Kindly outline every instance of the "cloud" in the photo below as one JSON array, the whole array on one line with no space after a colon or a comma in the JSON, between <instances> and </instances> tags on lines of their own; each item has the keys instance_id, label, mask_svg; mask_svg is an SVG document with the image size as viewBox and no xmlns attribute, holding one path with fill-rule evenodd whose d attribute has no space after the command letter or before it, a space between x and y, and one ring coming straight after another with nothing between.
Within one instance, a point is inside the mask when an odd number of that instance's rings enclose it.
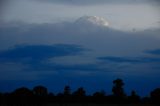
<instances>
[{"instance_id":1,"label":"cloud","mask_svg":"<svg viewBox=\"0 0 160 106\"><path fill-rule=\"evenodd\" d=\"M7 24L0 27L0 50L7 50L8 48L12 48L16 45L43 45L64 44L72 44L81 45L87 48L91 49L97 52L92 52L94 56L95 55L103 55L116 55L122 55L120 54L127 55L134 55L143 51L147 49L154 49L159 48L160 42L159 33L159 29L148 30L142 31L136 31L126 32L114 29L109 26L107 27L100 26L95 24L87 24L86 20L83 21L81 18L85 18L86 17L82 17L73 22L64 22L52 24L27 24L23 23ZM79 21L78 20L81 20L79 23Z\"/></svg>"},{"instance_id":2,"label":"cloud","mask_svg":"<svg viewBox=\"0 0 160 106\"><path fill-rule=\"evenodd\" d=\"M160 49L155 49L157 50L150 50L144 52L150 54L155 55L160 55Z\"/></svg>"},{"instance_id":3,"label":"cloud","mask_svg":"<svg viewBox=\"0 0 160 106\"><path fill-rule=\"evenodd\" d=\"M105 27L109 26L109 22L103 18L102 17L94 16L83 16L85 17L81 17L74 23L78 24L82 24L83 26L83 24L89 26L96 26Z\"/></svg>"},{"instance_id":4,"label":"cloud","mask_svg":"<svg viewBox=\"0 0 160 106\"><path fill-rule=\"evenodd\" d=\"M30 45L22 46L18 46L14 48L3 51L0 52L0 61L18 61L16 62L21 61L21 62L25 61L42 61L46 59L51 58L63 56L74 55L81 54L82 50L83 51L85 50L81 47L77 45L72 45L58 44L56 45Z\"/></svg>"},{"instance_id":5,"label":"cloud","mask_svg":"<svg viewBox=\"0 0 160 106\"><path fill-rule=\"evenodd\" d=\"M118 34L119 32L120 31L113 30L108 27L103 26L108 22L103 19L103 23L101 23L102 19L98 20L98 23L96 18L93 16L88 17L88 19L85 15L84 17L82 17L73 22L64 22L52 24L35 24L15 23L11 23L3 24L3 26L0 26L0 35L1 33L0 40L0 45L1 45L0 49L5 49L12 46L16 45L25 44L48 44L63 43L67 44L76 43L83 43L85 41L89 43L87 40L90 39L90 36L95 37L98 35L103 35L107 34L108 35L112 35L112 32ZM86 40L83 39L85 38Z\"/></svg>"},{"instance_id":6,"label":"cloud","mask_svg":"<svg viewBox=\"0 0 160 106\"><path fill-rule=\"evenodd\" d=\"M144 3L150 1L148 0L140 0L142 1L134 0L120 0L116 1L112 0L36 0L39 1L44 2L59 3L65 4L76 5L89 5L98 4L102 4L107 3L105 4L110 3L117 3L121 4L128 3Z\"/></svg>"},{"instance_id":7,"label":"cloud","mask_svg":"<svg viewBox=\"0 0 160 106\"><path fill-rule=\"evenodd\" d=\"M138 82L142 82L142 76L145 84L147 77L149 81L159 78L159 69L158 69L160 58L140 56L138 55L142 55L144 50L151 50L160 48L160 44L159 29L139 31L135 30L128 32L112 29L110 26L104 27L94 24L95 20L90 24L86 24L89 22L83 21L79 22L75 21L71 22L64 22L52 24L29 24L16 22L13 24L6 24L4 23L0 25L0 74L0 82L3 88L10 89L11 85L15 85L20 82L19 86L26 84L30 84L37 85L33 82L48 84L51 88L55 88L57 83L62 85L72 81L70 84L78 86L85 83L88 87L95 89L95 87L102 87L102 82L105 90L106 84L106 78L110 79L110 83L114 78L120 77L129 80L138 79L137 76L139 76ZM22 3L15 2L16 5L11 10L5 18L7 19L15 17L16 20L31 20L28 22L46 21L46 18L51 20L57 17L64 17L65 20L69 17L73 18L81 16L85 14L103 16L104 13L107 17L112 19L117 18L122 23L126 21L131 24L137 23L141 26L142 22L143 20L147 23L142 26L148 25L148 21L152 21L156 17L151 17L146 20L140 18L142 12L148 14L153 12L150 16L154 16L154 8L152 12L147 6L139 5L134 6L128 5L126 7L115 5L111 8L106 6L107 2L109 5L109 1L92 0L88 1L80 0L79 1L73 0L72 1L64 0L50 1L49 4L53 3L55 5L46 5L31 2L27 3L29 0L20 0ZM71 56L67 59L74 62L71 64L66 64L60 61L64 60L69 63L66 58L60 60L59 64L55 64L55 58L63 58L63 56ZM120 0L116 1L111 0L110 2L125 4ZM73 59L72 56L77 56L81 57L81 63L79 59ZM114 16L109 16L101 11L113 14ZM85 8L77 7L77 5L81 6L86 5L89 7ZM83 48L88 48L93 51L87 52ZM48 62L50 58L54 60L52 63ZM93 61L89 64L82 61ZM134 3L129 0L124 3ZM96 59L96 57L106 58L104 59ZM113 20L113 24L119 25ZM62 46L54 44L66 44ZM98 5L97 7L87 5ZM141 10L137 15L137 10ZM58 6L56 3L63 4ZM136 1L138 3L144 0ZM10 80L7 82L2 82L6 80ZM142 18L147 15L143 14ZM14 45L22 45L18 47ZM82 57L81 53L85 53ZM156 69L152 69L153 65ZM128 8L128 11L123 14ZM131 18L133 14L134 19ZM127 27L121 28L123 29L128 28ZM23 80L27 81L25 84ZM44 0L45 3L48 0ZM123 18L123 22L120 18ZM35 19L37 21L31 21ZM159 83L157 80L157 86ZM54 87L50 85L56 85ZM99 4L105 4L105 5L100 5Z\"/></svg>"},{"instance_id":8,"label":"cloud","mask_svg":"<svg viewBox=\"0 0 160 106\"><path fill-rule=\"evenodd\" d=\"M8 0L0 0L0 16L1 14L1 13L6 4L7 4Z\"/></svg>"},{"instance_id":9,"label":"cloud","mask_svg":"<svg viewBox=\"0 0 160 106\"><path fill-rule=\"evenodd\" d=\"M32 24L18 23L6 24L0 27L0 51L1 49L0 55L0 59L1 63L6 61L6 63L11 62L20 63L27 66L22 72L24 71L28 73L30 72L50 72L62 74L63 73L70 73L82 71L91 72L96 72L100 74L104 72L116 73L121 66L126 68L126 63L137 64L143 63L148 64L142 67L146 70L144 67L149 66L148 63L152 63L159 62L159 58L153 58L139 57L136 55L143 54L144 49L145 50L155 49L159 48L160 42L159 33L159 29L154 29L150 30L140 31L127 32L116 30L108 26L109 27L100 26L96 24L87 24L86 19L85 17L80 17L85 19L84 21L77 22L79 19L73 22L64 22L52 24ZM55 58L62 58L66 56L71 56L60 60L57 65ZM71 58L77 55L80 57L76 59ZM121 70L122 73L127 73L128 71L123 72L123 68ZM93 61L88 63L82 61ZM90 49L89 53L85 48ZM53 58L53 62L48 61ZM117 64L116 68L113 64ZM137 67L137 70L142 68ZM109 62L111 64L105 64ZM83 53L83 56L80 54ZM97 57L101 57L97 59ZM59 44L61 45L54 45ZM22 46L15 46L20 45ZM69 60L70 62L66 61Z\"/></svg>"},{"instance_id":10,"label":"cloud","mask_svg":"<svg viewBox=\"0 0 160 106\"><path fill-rule=\"evenodd\" d=\"M131 63L136 63L141 61L142 60L136 59L132 58L134 59L130 58L124 57L118 57L114 56L116 57L112 56L108 56L106 57L99 57L98 59L108 62L122 63L124 62Z\"/></svg>"},{"instance_id":11,"label":"cloud","mask_svg":"<svg viewBox=\"0 0 160 106\"><path fill-rule=\"evenodd\" d=\"M54 60L54 58L56 58L66 56L74 56L78 55L81 56L82 54L86 49L78 45L64 44L57 44L55 45L20 45L13 48L6 50L0 52L0 66L1 70L0 73L3 73L1 77L0 76L0 80L29 80L27 81L33 80L37 80L41 79L45 76L48 76L53 75L59 73L64 73L70 71L69 73L70 73L77 70L94 70L98 68L94 65L89 64L81 65L73 65L57 64L53 62L51 64L49 61L50 59Z\"/></svg>"},{"instance_id":12,"label":"cloud","mask_svg":"<svg viewBox=\"0 0 160 106\"><path fill-rule=\"evenodd\" d=\"M52 24L32 24L18 23L6 24L0 27L0 50L7 50L10 48L12 48L17 45L44 45L65 44L70 44L81 45L85 48L89 48L95 52L90 52L89 57L91 57L97 55L134 55L134 56L143 51L149 49L155 49L159 48L160 42L159 33L159 29L148 30L140 31L136 31L126 32L114 29L109 26L105 27L102 25L91 24L87 24L86 19L84 16L73 22L64 22ZM85 18L85 21L80 19ZM80 23L78 20L81 20Z\"/></svg>"},{"instance_id":13,"label":"cloud","mask_svg":"<svg viewBox=\"0 0 160 106\"><path fill-rule=\"evenodd\" d=\"M31 64L30 67L30 71L38 71L36 72L43 71L51 71L55 72L53 71L60 73L66 73L70 74L74 72L84 71L88 72L87 71L95 72L104 70L105 69L101 69L98 64L71 64L73 65L58 64L54 63L50 64L46 62L42 62L44 63L39 63Z\"/></svg>"},{"instance_id":14,"label":"cloud","mask_svg":"<svg viewBox=\"0 0 160 106\"><path fill-rule=\"evenodd\" d=\"M103 61L107 62L111 63L109 62L114 63L130 63L134 64L135 62L135 64L144 63L154 63L158 62L159 63L160 62L160 58L150 57L123 57L111 56L108 56L104 57L99 57L98 59L102 60Z\"/></svg>"}]
</instances>

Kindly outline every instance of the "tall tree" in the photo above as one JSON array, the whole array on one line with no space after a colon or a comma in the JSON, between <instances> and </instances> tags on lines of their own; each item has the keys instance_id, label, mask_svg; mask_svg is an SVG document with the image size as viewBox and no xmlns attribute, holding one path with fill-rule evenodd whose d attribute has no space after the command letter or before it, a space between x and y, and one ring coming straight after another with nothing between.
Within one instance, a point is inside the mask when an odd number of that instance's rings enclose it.
<instances>
[{"instance_id":1,"label":"tall tree","mask_svg":"<svg viewBox=\"0 0 160 106\"><path fill-rule=\"evenodd\" d=\"M125 96L124 89L123 88L124 84L122 79L117 79L113 81L113 85L114 83L112 90L114 96L119 97L124 97Z\"/></svg>"},{"instance_id":2,"label":"tall tree","mask_svg":"<svg viewBox=\"0 0 160 106\"><path fill-rule=\"evenodd\" d=\"M65 86L64 89L64 94L63 92L64 96L70 96L71 94L71 90L70 86Z\"/></svg>"}]
</instances>

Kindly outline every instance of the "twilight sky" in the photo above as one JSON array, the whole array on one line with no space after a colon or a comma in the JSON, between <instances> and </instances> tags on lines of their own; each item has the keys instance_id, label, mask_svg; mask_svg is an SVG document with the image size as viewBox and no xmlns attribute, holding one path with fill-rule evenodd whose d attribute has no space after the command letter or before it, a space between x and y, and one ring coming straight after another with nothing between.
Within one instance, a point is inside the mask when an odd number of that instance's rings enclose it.
<instances>
[{"instance_id":1,"label":"twilight sky","mask_svg":"<svg viewBox=\"0 0 160 106\"><path fill-rule=\"evenodd\" d=\"M159 7L160 3L158 0L6 0L2 0L0 6L0 83L0 91L11 91L18 87L26 86L31 88L36 85L44 85L48 87L49 91L56 92L62 91L65 85L70 85L73 91L78 87L82 86L90 93L95 91L104 89L108 94L111 93L112 81L117 78L121 78L125 81L126 85L125 89L128 94L134 88L140 95L148 95L148 92L155 88L160 87L160 81L156 79L160 77L160 19Z\"/></svg>"}]
</instances>

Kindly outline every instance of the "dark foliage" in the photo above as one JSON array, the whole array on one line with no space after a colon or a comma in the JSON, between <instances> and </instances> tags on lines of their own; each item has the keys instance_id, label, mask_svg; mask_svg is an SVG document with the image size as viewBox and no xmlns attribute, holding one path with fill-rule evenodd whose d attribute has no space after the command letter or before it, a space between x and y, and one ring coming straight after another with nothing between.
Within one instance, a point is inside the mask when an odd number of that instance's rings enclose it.
<instances>
[{"instance_id":1,"label":"dark foliage","mask_svg":"<svg viewBox=\"0 0 160 106\"><path fill-rule=\"evenodd\" d=\"M48 94L47 88L46 88L42 86L37 86L33 88L33 94L36 96L47 96Z\"/></svg>"},{"instance_id":2,"label":"dark foliage","mask_svg":"<svg viewBox=\"0 0 160 106\"><path fill-rule=\"evenodd\" d=\"M144 97L142 98L133 90L129 96L126 95L123 88L124 84L123 80L119 79L117 79L113 81L113 86L112 90L113 94L111 95L106 95L105 91L101 91L93 93L91 96L87 95L85 89L82 87L78 88L77 90L72 93L71 90L70 86L65 86L63 92L56 95L55 95L52 93L48 93L48 91L46 87L42 86L37 86L32 89L34 90L27 89L29 88L23 87L19 88L14 91L10 93L0 93L0 97L1 105L12 105L35 104L37 105L49 103L89 103L108 104L153 104L160 105L160 88L158 88L154 90L150 93L150 97Z\"/></svg>"},{"instance_id":3,"label":"dark foliage","mask_svg":"<svg viewBox=\"0 0 160 106\"><path fill-rule=\"evenodd\" d=\"M150 95L151 97L152 104L153 103L160 103L160 88L156 88L158 89L153 90Z\"/></svg>"},{"instance_id":4,"label":"dark foliage","mask_svg":"<svg viewBox=\"0 0 160 106\"><path fill-rule=\"evenodd\" d=\"M71 96L71 90L70 86L66 86L64 87L64 91L63 95L67 97L67 96Z\"/></svg>"},{"instance_id":5,"label":"dark foliage","mask_svg":"<svg viewBox=\"0 0 160 106\"><path fill-rule=\"evenodd\" d=\"M122 80L121 79L117 79L113 81L114 87L113 85L112 93L113 91L113 96L121 98L125 97L125 94L123 88L124 84Z\"/></svg>"},{"instance_id":6,"label":"dark foliage","mask_svg":"<svg viewBox=\"0 0 160 106\"><path fill-rule=\"evenodd\" d=\"M86 90L85 92L84 88L81 87L76 90L78 91L75 91L72 95L76 97L85 97L86 95Z\"/></svg>"},{"instance_id":7,"label":"dark foliage","mask_svg":"<svg viewBox=\"0 0 160 106\"><path fill-rule=\"evenodd\" d=\"M140 101L140 96L138 96L134 90L132 91L130 96L128 96L128 99L130 103L139 103Z\"/></svg>"}]
</instances>

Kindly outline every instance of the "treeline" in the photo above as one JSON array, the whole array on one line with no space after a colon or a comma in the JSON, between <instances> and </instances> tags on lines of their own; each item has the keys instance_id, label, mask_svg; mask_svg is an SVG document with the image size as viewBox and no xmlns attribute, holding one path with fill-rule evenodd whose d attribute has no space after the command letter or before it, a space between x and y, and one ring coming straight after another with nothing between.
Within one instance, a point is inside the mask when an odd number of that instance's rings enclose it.
<instances>
[{"instance_id":1,"label":"treeline","mask_svg":"<svg viewBox=\"0 0 160 106\"><path fill-rule=\"evenodd\" d=\"M25 87L19 88L14 91L10 93L0 93L0 98L1 104L7 105L18 104L37 104L56 103L87 103L114 104L160 104L160 88L158 88L150 92L150 96L148 97L141 97L133 90L130 95L126 95L123 88L124 85L123 80L119 79L117 79L113 81L112 95L107 95L106 96L105 91L102 91L96 92L91 95L86 95L86 92L84 88L82 87L78 88L76 91L72 92L71 93L71 89L69 86L65 86L63 92L56 95L52 93L49 93L46 87L42 86L37 86L32 89L32 90Z\"/></svg>"}]
</instances>

